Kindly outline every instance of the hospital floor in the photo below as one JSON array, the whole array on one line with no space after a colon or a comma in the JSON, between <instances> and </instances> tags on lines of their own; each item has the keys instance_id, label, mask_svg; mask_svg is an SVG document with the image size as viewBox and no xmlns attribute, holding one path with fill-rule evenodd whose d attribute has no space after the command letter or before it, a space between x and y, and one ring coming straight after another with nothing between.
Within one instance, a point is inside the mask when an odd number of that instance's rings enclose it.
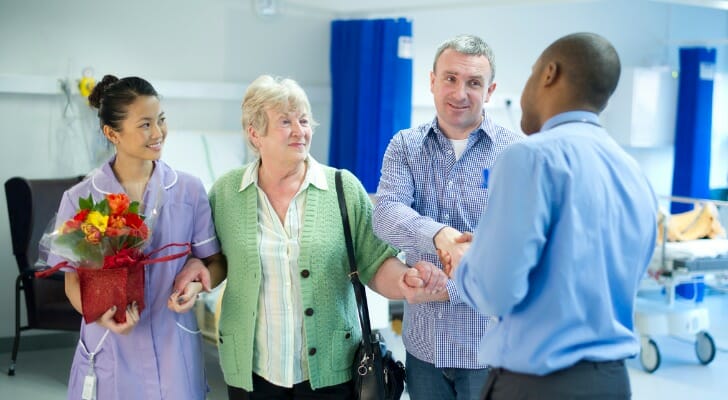
<instances>
[{"instance_id":1,"label":"hospital floor","mask_svg":"<svg viewBox=\"0 0 728 400\"><path fill-rule=\"evenodd\" d=\"M706 366L700 365L695 355L693 344L684 339L663 336L654 338L659 347L662 358L660 367L652 374L644 372L637 358L628 360L628 365L634 400L711 400L726 399L728 390L728 293L712 293L707 295L702 305L709 309L711 327L709 331L716 343L718 350L714 361ZM5 374L10 357L10 353L0 353L0 399L65 399L67 376L74 348L66 347L49 350L20 351L16 376L10 377ZM211 390L208 400L227 400L226 389L218 363L216 349L209 343L206 347L206 365ZM392 330L384 330L383 334L389 347L398 359L404 359L404 349L400 338ZM402 399L409 399L405 394Z\"/></svg>"}]
</instances>

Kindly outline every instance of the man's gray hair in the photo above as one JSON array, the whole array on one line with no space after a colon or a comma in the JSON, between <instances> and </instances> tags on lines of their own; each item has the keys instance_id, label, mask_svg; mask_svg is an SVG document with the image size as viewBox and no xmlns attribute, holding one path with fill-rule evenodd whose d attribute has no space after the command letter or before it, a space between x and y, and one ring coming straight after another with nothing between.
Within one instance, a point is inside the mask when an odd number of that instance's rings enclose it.
<instances>
[{"instance_id":1,"label":"man's gray hair","mask_svg":"<svg viewBox=\"0 0 728 400\"><path fill-rule=\"evenodd\" d=\"M448 49L451 49L459 53L476 56L484 56L489 62L491 69L491 74L490 81L492 82L495 76L496 67L495 62L495 57L493 52L489 45L482 39L474 35L467 34L463 34L457 36L442 43L438 48L436 52L433 64L433 71L435 73L437 61L443 52Z\"/></svg>"}]
</instances>

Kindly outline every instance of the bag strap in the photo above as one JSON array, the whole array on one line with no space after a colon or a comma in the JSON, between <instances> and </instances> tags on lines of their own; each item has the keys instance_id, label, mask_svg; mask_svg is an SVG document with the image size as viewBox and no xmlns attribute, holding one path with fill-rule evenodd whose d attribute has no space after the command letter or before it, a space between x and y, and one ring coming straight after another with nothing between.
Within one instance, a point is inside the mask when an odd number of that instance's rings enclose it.
<instances>
[{"instance_id":1,"label":"bag strap","mask_svg":"<svg viewBox=\"0 0 728 400\"><path fill-rule=\"evenodd\" d=\"M362 332L363 337L370 340L364 340L366 352L370 354L373 352L372 343L378 340L377 336L372 335L365 289L364 285L360 281L354 255L354 250L347 209L343 188L341 174L341 170L335 171L335 181L338 200L342 220L350 270L349 277L354 289Z\"/></svg>"}]
</instances>

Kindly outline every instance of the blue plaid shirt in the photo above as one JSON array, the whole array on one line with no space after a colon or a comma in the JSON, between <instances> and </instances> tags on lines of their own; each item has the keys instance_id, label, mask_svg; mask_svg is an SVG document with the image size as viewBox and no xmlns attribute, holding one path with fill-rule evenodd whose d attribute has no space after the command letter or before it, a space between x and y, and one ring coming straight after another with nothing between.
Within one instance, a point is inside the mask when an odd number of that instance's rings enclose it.
<instances>
[{"instance_id":1,"label":"blue plaid shirt","mask_svg":"<svg viewBox=\"0 0 728 400\"><path fill-rule=\"evenodd\" d=\"M449 225L461 231L474 231L488 199L488 192L483 183L484 170L491 168L500 152L509 144L524 137L496 124L485 114L481 125L469 135L467 146L457 161L451 143L437 127L437 118L426 124L398 132L390 142L384 156L381 177L376 196L377 200L373 216L373 226L376 234L385 241L405 252L407 264L412 265L420 260L427 260L441 267L433 241L435 234L444 227ZM450 301L405 305L403 340L407 351L414 356L439 368L485 368L478 361L477 354L480 340L488 327L489 320L462 302L452 280L447 283Z\"/></svg>"}]
</instances>

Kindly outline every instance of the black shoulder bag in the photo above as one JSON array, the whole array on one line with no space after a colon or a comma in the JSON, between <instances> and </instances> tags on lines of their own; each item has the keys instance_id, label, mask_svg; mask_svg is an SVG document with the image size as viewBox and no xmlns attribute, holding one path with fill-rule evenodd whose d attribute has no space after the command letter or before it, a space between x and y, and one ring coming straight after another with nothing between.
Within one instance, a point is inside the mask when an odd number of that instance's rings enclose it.
<instances>
[{"instance_id":1,"label":"black shoulder bag","mask_svg":"<svg viewBox=\"0 0 728 400\"><path fill-rule=\"evenodd\" d=\"M362 332L362 340L353 361L353 375L355 398L361 400L398 400L404 390L405 374L405 368L401 362L394 360L392 353L386 347L384 341L378 333L371 332L365 288L358 278L358 273L355 261L354 251L347 210L342 184L341 171L337 170L335 174L336 189L343 224L349 263L351 272L349 275L354 289Z\"/></svg>"}]
</instances>

